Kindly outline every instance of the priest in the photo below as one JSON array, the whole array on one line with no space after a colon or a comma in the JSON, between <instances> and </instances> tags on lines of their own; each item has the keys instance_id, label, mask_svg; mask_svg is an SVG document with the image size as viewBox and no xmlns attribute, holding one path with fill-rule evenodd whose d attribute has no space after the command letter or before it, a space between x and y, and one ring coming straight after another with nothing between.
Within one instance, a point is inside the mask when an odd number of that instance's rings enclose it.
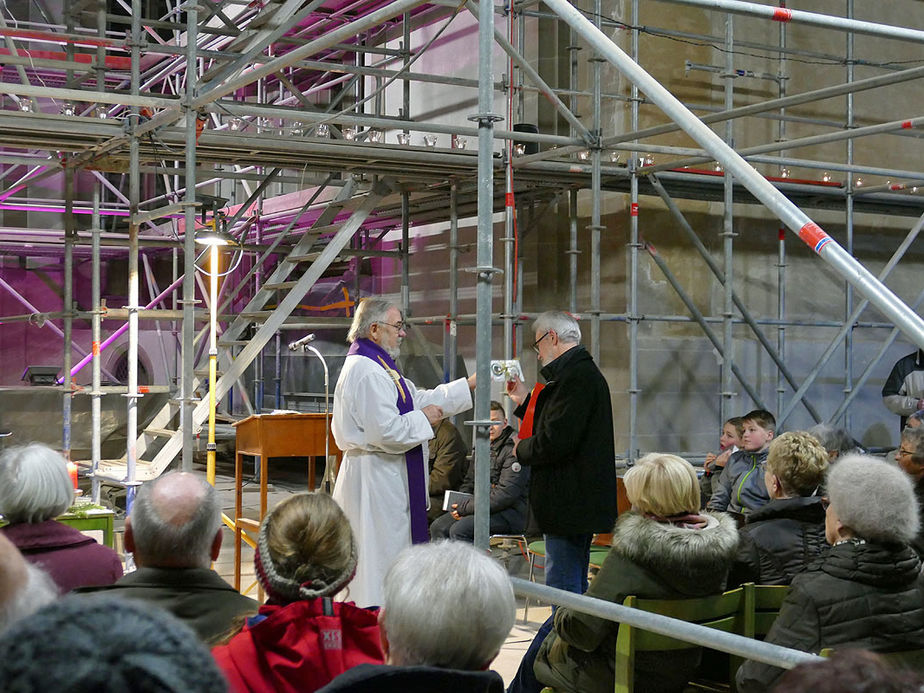
<instances>
[{"instance_id":1,"label":"priest","mask_svg":"<svg viewBox=\"0 0 924 693\"><path fill-rule=\"evenodd\" d=\"M357 308L347 339L351 344L335 389L332 428L335 441L344 454L333 496L349 519L356 537L358 550L356 575L347 592L339 596L362 607L382 604L384 576L400 551L413 543L428 541L427 507L428 495L427 441L433 436L433 426L442 419L471 408L475 377L462 378L431 390L422 390L402 376L395 362L399 355L401 343L406 334L402 312L388 299L370 297L362 300Z\"/></svg>"}]
</instances>

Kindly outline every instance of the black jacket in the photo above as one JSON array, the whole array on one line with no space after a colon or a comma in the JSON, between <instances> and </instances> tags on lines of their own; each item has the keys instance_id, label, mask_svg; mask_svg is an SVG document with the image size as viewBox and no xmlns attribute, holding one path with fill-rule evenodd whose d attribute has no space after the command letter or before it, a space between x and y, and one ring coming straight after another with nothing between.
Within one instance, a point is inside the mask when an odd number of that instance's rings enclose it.
<instances>
[{"instance_id":1,"label":"black jacket","mask_svg":"<svg viewBox=\"0 0 924 693\"><path fill-rule=\"evenodd\" d=\"M729 585L733 586L749 582L771 585L783 585L790 584L794 576L816 560L828 547L825 537L825 512L819 496L771 499L766 505L753 512L747 519L747 525L740 530L740 543L735 563L729 576Z\"/></svg>"},{"instance_id":2,"label":"black jacket","mask_svg":"<svg viewBox=\"0 0 924 693\"><path fill-rule=\"evenodd\" d=\"M609 386L585 347L577 345L540 370L547 383L537 396L532 436L520 441L516 451L519 462L531 467L529 501L540 530L544 533L564 535L610 531L616 516L616 479L613 422ZM524 417L529 401L528 397L514 413L520 418Z\"/></svg>"},{"instance_id":3,"label":"black jacket","mask_svg":"<svg viewBox=\"0 0 924 693\"><path fill-rule=\"evenodd\" d=\"M515 432L507 426L496 439L491 442L491 470L490 475L491 489L489 499L491 515L501 515L513 525L525 525L527 509L527 494L530 471L528 467L523 467L514 455ZM474 464L471 464L460 490L467 493L474 493ZM474 515L474 499L465 499L460 502L457 509L460 516Z\"/></svg>"},{"instance_id":4,"label":"black jacket","mask_svg":"<svg viewBox=\"0 0 924 693\"><path fill-rule=\"evenodd\" d=\"M423 666L403 666L360 664L338 676L326 686L318 690L318 693L502 693L504 689L503 679L495 671L466 671Z\"/></svg>"},{"instance_id":5,"label":"black jacket","mask_svg":"<svg viewBox=\"0 0 924 693\"><path fill-rule=\"evenodd\" d=\"M106 592L114 596L144 600L171 613L192 628L204 643L213 644L229 633L237 617L256 613L259 605L252 599L242 595L213 571L205 568L164 568L142 567L134 572L125 575L113 585L103 587L81 588L78 592Z\"/></svg>"},{"instance_id":6,"label":"black jacket","mask_svg":"<svg viewBox=\"0 0 924 693\"><path fill-rule=\"evenodd\" d=\"M851 540L834 546L818 561L793 579L792 586L766 641L816 654L825 647L857 648L883 652L924 648L924 586L920 572L921 562L908 546L876 543L859 543ZM742 693L755 693L771 690L783 669L748 660L737 672L737 690Z\"/></svg>"},{"instance_id":7,"label":"black jacket","mask_svg":"<svg viewBox=\"0 0 924 693\"><path fill-rule=\"evenodd\" d=\"M911 541L911 546L922 560L924 560L924 478L916 479L914 488L916 497L918 502L919 516L921 522L919 531L915 538Z\"/></svg>"}]
</instances>

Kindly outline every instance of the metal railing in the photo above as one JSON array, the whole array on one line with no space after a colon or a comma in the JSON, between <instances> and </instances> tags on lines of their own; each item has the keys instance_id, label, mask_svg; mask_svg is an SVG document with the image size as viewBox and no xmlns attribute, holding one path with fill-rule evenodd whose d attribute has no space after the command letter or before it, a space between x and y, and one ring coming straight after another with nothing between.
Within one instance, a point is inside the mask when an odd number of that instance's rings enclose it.
<instances>
[{"instance_id":1,"label":"metal railing","mask_svg":"<svg viewBox=\"0 0 924 693\"><path fill-rule=\"evenodd\" d=\"M820 656L789 648L718 630L697 624L550 587L518 578L511 578L515 593L519 596L534 598L619 623L624 623L638 628L778 667L790 669L804 662L824 661Z\"/></svg>"}]
</instances>

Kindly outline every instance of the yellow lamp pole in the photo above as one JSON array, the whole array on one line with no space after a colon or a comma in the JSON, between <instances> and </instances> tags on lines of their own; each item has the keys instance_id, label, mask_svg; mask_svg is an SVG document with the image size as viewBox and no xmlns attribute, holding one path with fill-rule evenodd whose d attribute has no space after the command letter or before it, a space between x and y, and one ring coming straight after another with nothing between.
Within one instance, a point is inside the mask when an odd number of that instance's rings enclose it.
<instances>
[{"instance_id":1,"label":"yellow lamp pole","mask_svg":"<svg viewBox=\"0 0 924 693\"><path fill-rule=\"evenodd\" d=\"M239 245L234 237L221 228L224 218L221 213L217 213L210 223L208 228L201 229L196 235L196 242L209 246L209 275L210 279L209 302L210 327L209 334L209 408L207 458L207 482L214 486L216 473L216 443L215 436L217 403L215 398L217 375L217 335L218 329L217 320L218 312L219 246Z\"/></svg>"},{"instance_id":2,"label":"yellow lamp pole","mask_svg":"<svg viewBox=\"0 0 924 693\"><path fill-rule=\"evenodd\" d=\"M216 473L216 442L215 438L216 418L216 399L215 395L217 375L217 316L219 243L211 243L210 248L210 316L209 360L209 408L207 458L207 482L214 486Z\"/></svg>"}]
</instances>

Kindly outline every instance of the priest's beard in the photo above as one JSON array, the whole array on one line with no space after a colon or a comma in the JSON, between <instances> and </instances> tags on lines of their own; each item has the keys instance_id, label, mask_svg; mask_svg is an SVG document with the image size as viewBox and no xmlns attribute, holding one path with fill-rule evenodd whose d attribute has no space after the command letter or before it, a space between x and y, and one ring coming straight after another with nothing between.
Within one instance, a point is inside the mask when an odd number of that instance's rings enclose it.
<instances>
[{"instance_id":1,"label":"priest's beard","mask_svg":"<svg viewBox=\"0 0 924 693\"><path fill-rule=\"evenodd\" d=\"M399 344L391 348L387 347L383 347L383 348L393 361L397 362L400 355L400 344Z\"/></svg>"}]
</instances>

